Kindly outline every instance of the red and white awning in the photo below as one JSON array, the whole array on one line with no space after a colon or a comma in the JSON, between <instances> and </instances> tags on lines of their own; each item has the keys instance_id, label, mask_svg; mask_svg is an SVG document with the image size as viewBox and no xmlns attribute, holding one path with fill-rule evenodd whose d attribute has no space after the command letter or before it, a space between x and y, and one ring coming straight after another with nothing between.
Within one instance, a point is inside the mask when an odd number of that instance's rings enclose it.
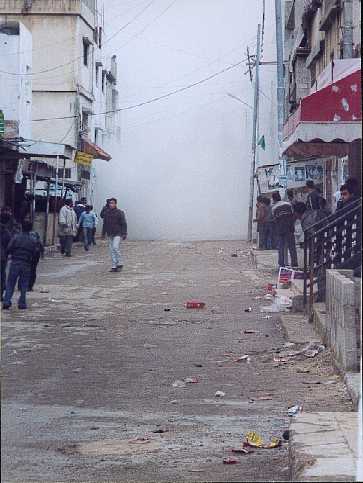
<instances>
[{"instance_id":1,"label":"red and white awning","mask_svg":"<svg viewBox=\"0 0 363 483\"><path fill-rule=\"evenodd\" d=\"M333 155L341 156L347 154L347 144L362 138L361 129L362 112L361 99L361 68L356 59L351 59L351 65L345 62L336 80L325 85L327 81L326 72L322 74L323 78L317 83L326 86L302 99L298 109L288 120L284 127L284 140L282 148L282 154L293 157L319 157Z\"/></svg>"}]
</instances>

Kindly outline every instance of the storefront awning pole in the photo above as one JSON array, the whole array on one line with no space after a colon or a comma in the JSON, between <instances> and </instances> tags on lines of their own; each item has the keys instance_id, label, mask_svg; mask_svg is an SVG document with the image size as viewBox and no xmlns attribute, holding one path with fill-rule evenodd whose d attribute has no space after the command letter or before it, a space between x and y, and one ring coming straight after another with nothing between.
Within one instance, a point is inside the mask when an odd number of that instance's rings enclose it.
<instances>
[{"instance_id":1,"label":"storefront awning pole","mask_svg":"<svg viewBox=\"0 0 363 483\"><path fill-rule=\"evenodd\" d=\"M58 203L58 184L59 164L59 157L57 154L56 161L56 169L55 188L55 201L53 217L53 233L52 242L53 246L55 243L56 233L56 219Z\"/></svg>"},{"instance_id":2,"label":"storefront awning pole","mask_svg":"<svg viewBox=\"0 0 363 483\"><path fill-rule=\"evenodd\" d=\"M61 196L62 200L64 196L65 180L65 176L66 162L65 158L64 157L63 169L62 186Z\"/></svg>"},{"instance_id":3,"label":"storefront awning pole","mask_svg":"<svg viewBox=\"0 0 363 483\"><path fill-rule=\"evenodd\" d=\"M49 204L50 194L50 181L48 181L47 184L47 195L46 204L45 221L45 225L43 239L43 243L45 247L47 245L48 237L48 228L49 212L49 208L50 202Z\"/></svg>"}]
</instances>

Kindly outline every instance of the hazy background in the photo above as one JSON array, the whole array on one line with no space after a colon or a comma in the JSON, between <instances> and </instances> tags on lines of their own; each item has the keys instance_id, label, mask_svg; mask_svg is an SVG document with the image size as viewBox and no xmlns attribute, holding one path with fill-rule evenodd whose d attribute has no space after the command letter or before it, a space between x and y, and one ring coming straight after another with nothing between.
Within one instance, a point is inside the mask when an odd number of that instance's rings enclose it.
<instances>
[{"instance_id":1,"label":"hazy background","mask_svg":"<svg viewBox=\"0 0 363 483\"><path fill-rule=\"evenodd\" d=\"M127 212L130 239L172 239L176 240L237 239L245 238L247 233L250 164L251 160L252 110L226 94L231 93L253 106L253 88L244 64L201 85L152 104L120 113L121 139L115 146L107 146L113 156L111 163L96 161L97 188L96 195L98 210L110 195L118 197L120 207ZM106 44L109 53L118 55L118 85L121 107L129 106L169 92L200 80L246 57L246 46L255 54L257 25L262 19L262 0L155 0L139 17ZM266 136L266 152L258 150L261 163L270 161L276 155L275 88L276 66L262 66L261 71L261 102L260 133ZM151 0L105 0L106 39L137 15ZM270 61L276 59L274 39L275 33L274 0L266 0L266 18L263 60Z\"/></svg>"}]
</instances>

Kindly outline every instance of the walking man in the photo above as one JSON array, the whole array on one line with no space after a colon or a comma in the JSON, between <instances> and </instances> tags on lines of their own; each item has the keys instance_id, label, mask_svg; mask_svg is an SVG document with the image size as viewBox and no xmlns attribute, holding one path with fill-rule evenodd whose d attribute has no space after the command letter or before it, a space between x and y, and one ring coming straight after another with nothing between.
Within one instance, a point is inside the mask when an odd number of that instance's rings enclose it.
<instances>
[{"instance_id":1,"label":"walking man","mask_svg":"<svg viewBox=\"0 0 363 483\"><path fill-rule=\"evenodd\" d=\"M72 246L73 244L73 239L77 232L77 218L75 213L72 207L73 203L71 199L65 200L65 205L61 209L59 215L59 234L61 249L61 253L67 257L71 257Z\"/></svg>"},{"instance_id":2,"label":"walking man","mask_svg":"<svg viewBox=\"0 0 363 483\"><path fill-rule=\"evenodd\" d=\"M272 196L274 203L272 207L272 213L275 225L277 241L278 243L278 262L280 267L284 267L288 264L287 253L288 249L290 253L292 267L297 267L298 265L296 246L295 238L294 234L295 230L295 223L293 210L290 203L282 200L279 192L274 192Z\"/></svg>"},{"instance_id":3,"label":"walking man","mask_svg":"<svg viewBox=\"0 0 363 483\"><path fill-rule=\"evenodd\" d=\"M120 247L121 237L124 241L127 237L127 224L125 214L123 211L117 208L117 200L114 198L110 198L108 205L108 209L102 210L101 215L104 222L104 229L109 241L109 245L112 262L111 272L117 272L123 269L123 264L120 252Z\"/></svg>"},{"instance_id":4,"label":"walking man","mask_svg":"<svg viewBox=\"0 0 363 483\"><path fill-rule=\"evenodd\" d=\"M78 229L81 225L83 229L83 233L84 247L87 252L89 247L92 243L93 239L94 230L96 226L96 215L92 212L92 208L90 205L86 205L85 209L80 216L78 224Z\"/></svg>"},{"instance_id":5,"label":"walking man","mask_svg":"<svg viewBox=\"0 0 363 483\"><path fill-rule=\"evenodd\" d=\"M35 284L37 276L37 267L41 258L44 258L44 247L40 237L39 233L35 231L31 231L30 236L35 240L37 248L31 264L31 270L28 289L29 291L33 291L33 288Z\"/></svg>"},{"instance_id":6,"label":"walking man","mask_svg":"<svg viewBox=\"0 0 363 483\"><path fill-rule=\"evenodd\" d=\"M13 295L17 281L19 280L20 296L18 303L18 309L27 309L26 298L26 293L29 287L29 283L31 275L31 270L33 259L36 255L38 249L38 245L34 237L31 236L32 224L29 220L22 223L22 233L16 234L10 242L7 248L7 254L11 256L11 263L7 280L5 294L3 304L3 309L7 310L11 307Z\"/></svg>"}]
</instances>

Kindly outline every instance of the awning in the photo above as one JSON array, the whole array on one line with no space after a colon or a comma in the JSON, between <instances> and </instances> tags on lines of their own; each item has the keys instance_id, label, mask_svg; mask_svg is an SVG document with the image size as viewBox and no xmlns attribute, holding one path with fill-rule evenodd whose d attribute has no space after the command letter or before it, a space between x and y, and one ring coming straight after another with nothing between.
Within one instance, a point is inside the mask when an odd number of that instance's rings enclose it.
<instances>
[{"instance_id":1,"label":"awning","mask_svg":"<svg viewBox=\"0 0 363 483\"><path fill-rule=\"evenodd\" d=\"M337 156L341 157L348 154L349 147L349 143L361 139L362 135L360 122L329 122L325 123L309 122L300 122L293 133L282 143L282 152L285 156L299 158L323 157L328 156Z\"/></svg>"},{"instance_id":2,"label":"awning","mask_svg":"<svg viewBox=\"0 0 363 483\"><path fill-rule=\"evenodd\" d=\"M38 141L32 141L31 140L27 141L17 142L17 149L18 153L25 157L57 158L58 157L61 159L73 159L73 148L67 145Z\"/></svg>"},{"instance_id":3,"label":"awning","mask_svg":"<svg viewBox=\"0 0 363 483\"><path fill-rule=\"evenodd\" d=\"M286 156L303 157L320 157L332 155L345 156L348 148L347 144L362 138L361 131L362 110L361 103L361 72L360 65L352 58L356 70L346 75L341 73L338 80L325 86L316 92L302 99L298 108L294 114L290 116L284 127L284 140L281 154ZM345 64L342 72L348 72L353 68ZM326 83L326 78L320 82Z\"/></svg>"},{"instance_id":4,"label":"awning","mask_svg":"<svg viewBox=\"0 0 363 483\"><path fill-rule=\"evenodd\" d=\"M99 159L107 161L109 161L112 159L111 155L110 155L97 145L88 140L84 139L82 139L82 146L81 151L88 154L92 155L94 159Z\"/></svg>"}]
</instances>

